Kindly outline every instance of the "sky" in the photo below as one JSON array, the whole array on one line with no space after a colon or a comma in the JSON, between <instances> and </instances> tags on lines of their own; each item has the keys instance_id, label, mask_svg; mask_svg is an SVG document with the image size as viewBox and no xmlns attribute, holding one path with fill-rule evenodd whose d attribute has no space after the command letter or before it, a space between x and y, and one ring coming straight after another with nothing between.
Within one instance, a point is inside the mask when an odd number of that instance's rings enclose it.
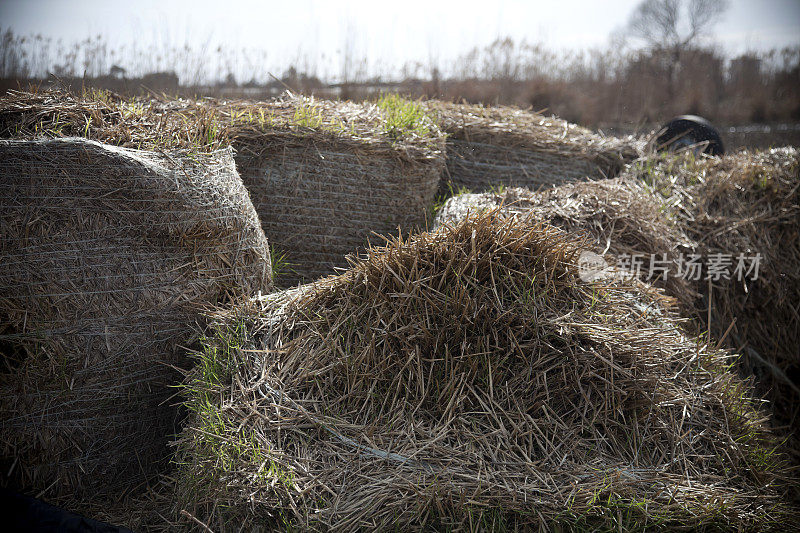
<instances>
[{"instance_id":1,"label":"sky","mask_svg":"<svg viewBox=\"0 0 800 533\"><path fill-rule=\"evenodd\" d=\"M264 49L268 61L285 65L302 57L324 73L327 67L339 65L346 49L357 57L367 57L371 64L389 69L416 61L426 64L446 63L476 46L485 46L501 35L553 48L577 50L608 45L610 34L621 31L638 0L481 1L465 0L408 0L388 2L361 0L341 1L327 0L0 0L0 27L21 34L40 34L69 42L100 34L113 46L128 44L184 45L214 49L218 47ZM800 0L732 0L728 11L714 29L714 41L729 55L800 44Z\"/></svg>"}]
</instances>

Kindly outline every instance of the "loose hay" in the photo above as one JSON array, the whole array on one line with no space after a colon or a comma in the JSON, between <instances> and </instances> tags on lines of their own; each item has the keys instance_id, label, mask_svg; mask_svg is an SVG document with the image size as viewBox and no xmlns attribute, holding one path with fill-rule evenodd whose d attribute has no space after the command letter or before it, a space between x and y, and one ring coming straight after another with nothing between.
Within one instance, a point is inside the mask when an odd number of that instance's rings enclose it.
<instances>
[{"instance_id":1,"label":"loose hay","mask_svg":"<svg viewBox=\"0 0 800 533\"><path fill-rule=\"evenodd\" d=\"M622 259L639 255L646 260L639 276L664 289L666 294L677 301L683 314L694 315L698 293L691 283L674 275L679 254L690 251L692 242L664 216L662 204L636 180L617 178L595 182L570 183L538 192L517 188L479 194L464 194L450 198L436 215L434 227L456 224L470 213L486 210L498 210L498 215L515 218L523 223L547 222L573 234L587 238L594 252L607 255L609 265L619 265ZM652 277L647 267L650 257L669 262L672 275L654 272Z\"/></svg>"},{"instance_id":2,"label":"loose hay","mask_svg":"<svg viewBox=\"0 0 800 533\"><path fill-rule=\"evenodd\" d=\"M759 394L770 399L778 422L794 433L800 431L800 274L800 205L797 149L788 148L765 152L741 153L718 158L696 158L692 155L662 156L636 163L620 178L592 183L567 184L548 191L534 192L516 188L497 193L467 194L449 199L438 214L434 225L453 224L471 212L499 207L503 216L547 222L589 238L595 252L608 252L613 265L621 255L641 254L645 259L642 277L650 277L647 267L653 254L658 261L666 254L670 264L667 280L661 276L653 281L679 302L682 315L697 319L693 331L707 330L710 315L712 336L743 355L740 365L745 374L758 377ZM682 255L694 254L707 260L713 253L729 255L735 261L739 254L762 254L758 280L719 279L708 285L705 268L697 281L678 277L676 260ZM800 463L800 445L794 443L795 462Z\"/></svg>"},{"instance_id":3,"label":"loose hay","mask_svg":"<svg viewBox=\"0 0 800 533\"><path fill-rule=\"evenodd\" d=\"M490 213L467 218L456 225L372 250L342 275L256 301L252 306L221 316L198 359L198 368L187 381L187 405L194 415L179 440L179 489L183 508L216 531L247 529L256 525L319 529L525 528L552 525L630 529L644 526L766 528L797 517L782 501L783 472L771 452L770 438L744 384L726 370L728 355L683 334L663 304L661 295L644 285L625 282L582 283L573 266L583 244L548 225L519 225Z\"/></svg>"},{"instance_id":4,"label":"loose hay","mask_svg":"<svg viewBox=\"0 0 800 533\"><path fill-rule=\"evenodd\" d=\"M428 111L438 119L439 126L447 135L447 163L444 188L453 191L467 189L473 192L483 192L497 186L524 187L536 190L543 186L551 186L570 181L613 177L629 162L635 159L644 148L644 143L631 137L623 139L606 137L560 119L510 107L489 107L431 102Z\"/></svg>"},{"instance_id":5,"label":"loose hay","mask_svg":"<svg viewBox=\"0 0 800 533\"><path fill-rule=\"evenodd\" d=\"M181 381L173 366L185 363L183 345L190 342L203 307L271 288L268 245L235 167L231 149L205 154L141 152L74 138L36 141L0 141L2 183L0 190L0 334L3 369L0 373L0 423L4 481L27 491L42 492L47 498L117 496L153 474L167 456L166 440L175 430L177 413L169 386Z\"/></svg>"}]
</instances>

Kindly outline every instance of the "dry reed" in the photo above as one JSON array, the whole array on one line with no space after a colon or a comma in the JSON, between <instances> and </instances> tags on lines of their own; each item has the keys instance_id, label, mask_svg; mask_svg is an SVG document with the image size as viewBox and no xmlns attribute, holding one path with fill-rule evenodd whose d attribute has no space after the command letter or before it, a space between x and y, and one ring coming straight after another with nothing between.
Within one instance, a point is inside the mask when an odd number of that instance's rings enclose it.
<instances>
[{"instance_id":1,"label":"dry reed","mask_svg":"<svg viewBox=\"0 0 800 533\"><path fill-rule=\"evenodd\" d=\"M624 260L638 255L643 258L644 267L639 274L641 278L665 290L666 294L677 301L682 314L693 316L698 295L695 287L688 281L674 275L680 255L691 250L691 241L664 216L663 205L640 183L632 179L616 178L594 182L571 183L538 192L520 188L511 188L496 192L464 194L450 198L439 211L434 222L434 227L456 223L472 212L497 209L500 216L514 217L522 223L547 222L579 237L585 237L595 253L606 255L608 264L619 265ZM672 275L656 271L652 277L647 266L651 257L668 261Z\"/></svg>"},{"instance_id":2,"label":"dry reed","mask_svg":"<svg viewBox=\"0 0 800 533\"><path fill-rule=\"evenodd\" d=\"M237 150L237 166L261 219L265 231L276 248L287 257L288 267L277 279L282 286L289 286L300 281L311 281L347 265L345 255L366 249L374 235L383 235L423 228L437 189L443 165L443 138L434 124L412 103L390 96L374 104L358 104L320 100L285 95L282 99L265 102L220 102L218 109L228 127L231 142Z\"/></svg>"}]
</instances>

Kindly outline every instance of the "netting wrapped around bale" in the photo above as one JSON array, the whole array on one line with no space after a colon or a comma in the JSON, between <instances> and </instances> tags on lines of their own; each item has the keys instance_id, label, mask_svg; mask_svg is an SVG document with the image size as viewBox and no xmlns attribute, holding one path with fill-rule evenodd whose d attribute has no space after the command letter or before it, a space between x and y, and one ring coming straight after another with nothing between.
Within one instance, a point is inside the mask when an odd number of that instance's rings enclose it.
<instances>
[{"instance_id":1,"label":"netting wrapped around bale","mask_svg":"<svg viewBox=\"0 0 800 533\"><path fill-rule=\"evenodd\" d=\"M230 123L230 135L237 152L237 166L272 244L285 256L286 267L276 280L284 286L315 279L334 272L334 267L346 267L345 255L365 249L375 234L384 235L424 228L443 168L443 140L437 128L416 104L385 96L377 105L316 100L288 95L284 99L262 103L230 103L220 105L221 112Z\"/></svg>"},{"instance_id":2,"label":"netting wrapped around bale","mask_svg":"<svg viewBox=\"0 0 800 533\"><path fill-rule=\"evenodd\" d=\"M623 138L607 137L554 117L546 117L537 113L510 107L490 107L432 102L428 104L429 113L434 116L447 137L447 161L444 188L455 192L465 188L473 192L483 192L497 186L524 187L536 190L544 186L551 186L570 181L613 177L629 162L635 159L644 148L644 143L631 137Z\"/></svg>"},{"instance_id":3,"label":"netting wrapped around bale","mask_svg":"<svg viewBox=\"0 0 800 533\"><path fill-rule=\"evenodd\" d=\"M116 495L141 483L167 456L166 441L175 428L177 414L171 386L181 380L175 368L186 363L184 345L191 342L203 307L271 288L268 245L255 212L236 170L231 149L204 154L181 152L159 153L130 150L72 137L56 140L0 141L0 264L0 345L3 367L0 373L0 424L4 481L27 491L42 492L47 498Z\"/></svg>"},{"instance_id":4,"label":"netting wrapped around bale","mask_svg":"<svg viewBox=\"0 0 800 533\"><path fill-rule=\"evenodd\" d=\"M323 530L533 528L559 525L616 530L650 526L764 528L790 522L798 515L782 501L785 473L772 454L769 436L744 384L726 370L728 355L683 334L653 288L631 282L583 283L574 271L581 245L550 225L524 226L489 213L371 251L342 275L268 297L220 318L186 385L191 418L179 441L179 491L183 508L216 531L247 529L255 524Z\"/></svg>"}]
</instances>

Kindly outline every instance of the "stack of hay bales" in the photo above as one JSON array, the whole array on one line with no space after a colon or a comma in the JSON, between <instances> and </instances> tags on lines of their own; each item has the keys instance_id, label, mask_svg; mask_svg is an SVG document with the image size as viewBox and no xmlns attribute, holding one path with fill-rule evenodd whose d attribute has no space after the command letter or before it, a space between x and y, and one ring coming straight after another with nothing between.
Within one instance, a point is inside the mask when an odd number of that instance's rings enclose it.
<instances>
[{"instance_id":1,"label":"stack of hay bales","mask_svg":"<svg viewBox=\"0 0 800 533\"><path fill-rule=\"evenodd\" d=\"M106 93L91 93L76 97L62 92L14 93L0 101L0 137L18 137L22 131L56 137L67 135L81 136L120 146L143 149L189 147L203 152L228 146L236 148L236 165L260 217L265 232L276 251L276 283L285 286L316 279L347 265L345 256L366 249L374 235L390 235L425 227L444 166L444 138L436 125L419 105L389 94L374 104L322 101L288 95L269 102L221 101L212 99L163 101L147 100L124 101Z\"/></svg>"},{"instance_id":2,"label":"stack of hay bales","mask_svg":"<svg viewBox=\"0 0 800 533\"><path fill-rule=\"evenodd\" d=\"M385 97L375 104L323 101L288 95L279 100L260 103L233 102L217 104L237 153L237 167L249 191L266 233L288 263L277 279L283 287L334 273L334 268L347 266L345 255L366 249L373 234L388 235L424 228L439 182L444 160L442 134L418 105L393 96Z\"/></svg>"},{"instance_id":3,"label":"stack of hay bales","mask_svg":"<svg viewBox=\"0 0 800 533\"><path fill-rule=\"evenodd\" d=\"M490 213L371 251L343 274L292 291L271 296L221 318L187 383L188 405L194 414L179 442L181 507L216 531L247 529L255 525L318 530L498 529L521 530L549 527L621 530L655 527L755 529L790 523L798 515L782 501L785 473L772 454L772 443L746 386L727 370L728 355L682 333L656 291L640 284L621 281L581 282L574 267L581 245L550 225L519 225Z\"/></svg>"},{"instance_id":4,"label":"stack of hay bales","mask_svg":"<svg viewBox=\"0 0 800 533\"><path fill-rule=\"evenodd\" d=\"M644 143L631 138L622 139L606 137L560 119L512 107L489 107L432 102L428 104L428 112L436 118L442 130L447 136L447 162L443 192L467 189L473 192L483 192L497 186L524 187L534 190L571 181L612 177L619 173L625 164L637 158L644 147Z\"/></svg>"},{"instance_id":5,"label":"stack of hay bales","mask_svg":"<svg viewBox=\"0 0 800 533\"><path fill-rule=\"evenodd\" d=\"M178 415L172 387L181 380L178 368L187 364L184 347L196 336L197 322L206 307L271 289L268 245L256 214L236 170L231 149L207 153L135 151L78 138L44 140L0 140L0 345L3 367L0 371L0 434L4 483L51 498L76 498L82 503L99 496L115 496L142 484L168 458L167 440L176 430Z\"/></svg>"}]
</instances>

